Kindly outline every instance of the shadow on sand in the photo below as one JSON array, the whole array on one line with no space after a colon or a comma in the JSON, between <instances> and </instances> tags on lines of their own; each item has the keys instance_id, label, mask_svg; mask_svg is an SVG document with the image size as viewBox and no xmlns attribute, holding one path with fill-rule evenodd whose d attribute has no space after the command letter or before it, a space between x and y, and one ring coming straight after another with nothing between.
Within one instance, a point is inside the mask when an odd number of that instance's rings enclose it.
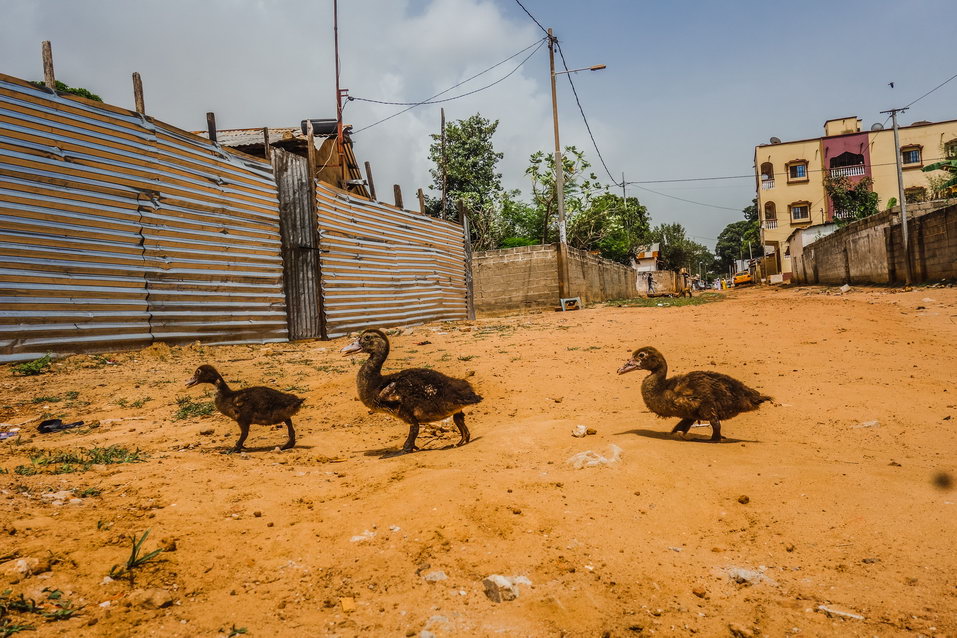
<instances>
[{"instance_id":1,"label":"shadow on sand","mask_svg":"<svg viewBox=\"0 0 957 638\"><path fill-rule=\"evenodd\" d=\"M371 449L363 451L363 456L368 456L377 457L381 459L386 459L405 455L401 448L390 447L386 448ZM434 447L420 447L414 454L430 452L446 451L458 447L453 443ZM481 440L482 437L473 437L467 445L471 445L477 441Z\"/></svg>"},{"instance_id":2,"label":"shadow on sand","mask_svg":"<svg viewBox=\"0 0 957 638\"><path fill-rule=\"evenodd\" d=\"M616 433L616 435L621 435L634 434L642 437L679 442L704 443L713 443L710 439L710 433L706 436L700 437L693 434L688 438L682 439L668 431L661 431L641 429L633 429L627 431ZM722 437L721 443L760 443L760 441Z\"/></svg>"}]
</instances>

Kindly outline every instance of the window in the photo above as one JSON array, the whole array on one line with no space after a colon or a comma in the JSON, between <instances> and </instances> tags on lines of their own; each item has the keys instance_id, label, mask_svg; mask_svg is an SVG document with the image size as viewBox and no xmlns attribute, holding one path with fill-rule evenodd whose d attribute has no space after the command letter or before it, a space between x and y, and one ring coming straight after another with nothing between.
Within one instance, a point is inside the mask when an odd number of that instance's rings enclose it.
<instances>
[{"instance_id":1,"label":"window","mask_svg":"<svg viewBox=\"0 0 957 638\"><path fill-rule=\"evenodd\" d=\"M944 156L945 159L957 159L957 139L946 142L943 146Z\"/></svg>"},{"instance_id":2,"label":"window","mask_svg":"<svg viewBox=\"0 0 957 638\"><path fill-rule=\"evenodd\" d=\"M769 162L761 163L760 170L760 180L762 189L770 189L774 187L774 173L773 164Z\"/></svg>"},{"instance_id":3,"label":"window","mask_svg":"<svg viewBox=\"0 0 957 638\"><path fill-rule=\"evenodd\" d=\"M903 164L907 165L912 164L921 164L921 146L908 146L906 147L902 147L901 151Z\"/></svg>"},{"instance_id":4,"label":"window","mask_svg":"<svg viewBox=\"0 0 957 638\"><path fill-rule=\"evenodd\" d=\"M776 219L776 207L774 202L767 202L764 207L764 215L765 219L770 220Z\"/></svg>"},{"instance_id":5,"label":"window","mask_svg":"<svg viewBox=\"0 0 957 638\"><path fill-rule=\"evenodd\" d=\"M919 203L927 200L927 190L923 187L913 187L904 189L906 203Z\"/></svg>"},{"instance_id":6,"label":"window","mask_svg":"<svg viewBox=\"0 0 957 638\"><path fill-rule=\"evenodd\" d=\"M795 160L787 164L788 176L788 182L800 181L804 181L808 179L807 168L808 162L805 160Z\"/></svg>"},{"instance_id":7,"label":"window","mask_svg":"<svg viewBox=\"0 0 957 638\"><path fill-rule=\"evenodd\" d=\"M810 221L809 206L810 206L809 202L798 202L790 205L791 218L792 222L798 223L803 222Z\"/></svg>"}]
</instances>

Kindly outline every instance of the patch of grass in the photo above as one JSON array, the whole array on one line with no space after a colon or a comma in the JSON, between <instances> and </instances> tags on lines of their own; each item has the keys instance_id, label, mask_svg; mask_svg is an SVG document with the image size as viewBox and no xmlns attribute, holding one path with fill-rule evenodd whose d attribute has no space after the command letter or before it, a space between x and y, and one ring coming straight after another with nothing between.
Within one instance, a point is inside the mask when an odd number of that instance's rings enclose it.
<instances>
[{"instance_id":1,"label":"patch of grass","mask_svg":"<svg viewBox=\"0 0 957 638\"><path fill-rule=\"evenodd\" d=\"M147 402L152 400L152 397L146 396L131 402L125 399L118 399L115 403L117 406L125 408L129 407L136 408L142 408Z\"/></svg>"},{"instance_id":2,"label":"patch of grass","mask_svg":"<svg viewBox=\"0 0 957 638\"><path fill-rule=\"evenodd\" d=\"M307 392L308 388L298 385L290 385L281 388L281 391L288 392Z\"/></svg>"},{"instance_id":3,"label":"patch of grass","mask_svg":"<svg viewBox=\"0 0 957 638\"><path fill-rule=\"evenodd\" d=\"M64 394L64 398L71 401L77 399L79 395L79 391L69 391Z\"/></svg>"},{"instance_id":4,"label":"patch of grass","mask_svg":"<svg viewBox=\"0 0 957 638\"><path fill-rule=\"evenodd\" d=\"M613 305L619 307L667 307L700 305L723 300L725 296L718 293L702 292L691 298L685 297L654 297L650 298L644 297L629 299L616 300L608 302L609 305Z\"/></svg>"},{"instance_id":5,"label":"patch of grass","mask_svg":"<svg viewBox=\"0 0 957 638\"><path fill-rule=\"evenodd\" d=\"M148 563L164 551L162 548L157 549L145 554L141 554L142 546L152 529L147 529L138 540L135 535L130 535L131 547L131 551L125 565L114 565L110 570L109 575L111 578L118 579L125 576L129 579L131 586L134 584L135 576L135 571Z\"/></svg>"},{"instance_id":6,"label":"patch of grass","mask_svg":"<svg viewBox=\"0 0 957 638\"><path fill-rule=\"evenodd\" d=\"M98 488L89 487L75 492L75 495L80 498L83 498L99 496L102 494L102 490Z\"/></svg>"},{"instance_id":7,"label":"patch of grass","mask_svg":"<svg viewBox=\"0 0 957 638\"><path fill-rule=\"evenodd\" d=\"M12 590L8 589L0 592L0 637L8 637L22 631L34 631L35 627L27 623L22 616L29 615L37 616L48 622L55 622L70 619L80 612L80 608L74 607L72 602L63 598L63 592L57 589L44 588L42 592L47 594L46 599L38 603L35 599L27 599L22 593L16 597L12 596Z\"/></svg>"},{"instance_id":8,"label":"patch of grass","mask_svg":"<svg viewBox=\"0 0 957 638\"><path fill-rule=\"evenodd\" d=\"M42 357L31 361L13 365L11 369L13 372L22 376L34 376L48 372L53 359L53 354L47 354Z\"/></svg>"},{"instance_id":9,"label":"patch of grass","mask_svg":"<svg viewBox=\"0 0 957 638\"><path fill-rule=\"evenodd\" d=\"M311 367L320 372L336 373L337 374L346 372L347 368L335 365L318 364L316 365L312 365Z\"/></svg>"},{"instance_id":10,"label":"patch of grass","mask_svg":"<svg viewBox=\"0 0 957 638\"><path fill-rule=\"evenodd\" d=\"M463 356L458 356L457 359L464 362L469 361L475 358L476 358L477 355L461 355Z\"/></svg>"},{"instance_id":11,"label":"patch of grass","mask_svg":"<svg viewBox=\"0 0 957 638\"><path fill-rule=\"evenodd\" d=\"M101 465L144 462L149 456L138 449L133 450L120 446L110 446L103 448L92 448L88 450L67 451L57 450L33 450L30 454L31 465L17 465L13 470L17 475L28 476L43 474L64 474L88 471L94 465Z\"/></svg>"},{"instance_id":12,"label":"patch of grass","mask_svg":"<svg viewBox=\"0 0 957 638\"><path fill-rule=\"evenodd\" d=\"M190 396L183 396L176 399L178 408L171 418L174 420L181 420L194 417L208 416L217 410L213 401L194 401Z\"/></svg>"},{"instance_id":13,"label":"patch of grass","mask_svg":"<svg viewBox=\"0 0 957 638\"><path fill-rule=\"evenodd\" d=\"M245 635L249 633L247 627L237 627L234 625L232 625L229 631L227 638L231 638L235 636L241 635Z\"/></svg>"}]
</instances>

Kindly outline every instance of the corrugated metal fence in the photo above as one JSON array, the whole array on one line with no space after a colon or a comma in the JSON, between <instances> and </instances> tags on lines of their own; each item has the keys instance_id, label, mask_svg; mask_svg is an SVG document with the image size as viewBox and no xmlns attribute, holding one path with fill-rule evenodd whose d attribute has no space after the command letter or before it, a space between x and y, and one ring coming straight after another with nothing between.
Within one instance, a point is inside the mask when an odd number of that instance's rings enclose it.
<instances>
[{"instance_id":1,"label":"corrugated metal fence","mask_svg":"<svg viewBox=\"0 0 957 638\"><path fill-rule=\"evenodd\" d=\"M223 149L199 137L133 112L79 98L57 96L12 77L0 75L0 361L21 360L49 352L111 350L148 344L154 340L181 342L199 339L209 343L281 341L287 338L277 194L268 163Z\"/></svg>"},{"instance_id":2,"label":"corrugated metal fence","mask_svg":"<svg viewBox=\"0 0 957 638\"><path fill-rule=\"evenodd\" d=\"M333 338L361 328L406 325L430 321L465 319L467 315L466 259L463 227L459 225L351 195L320 183L317 187L317 210L320 239L321 285L327 334Z\"/></svg>"}]
</instances>

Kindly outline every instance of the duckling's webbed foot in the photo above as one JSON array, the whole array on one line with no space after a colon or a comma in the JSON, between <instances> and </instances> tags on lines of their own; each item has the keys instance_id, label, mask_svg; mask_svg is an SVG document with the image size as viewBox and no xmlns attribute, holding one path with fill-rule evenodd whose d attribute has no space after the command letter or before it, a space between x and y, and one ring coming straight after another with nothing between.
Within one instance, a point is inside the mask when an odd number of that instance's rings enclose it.
<instances>
[{"instance_id":1,"label":"duckling's webbed foot","mask_svg":"<svg viewBox=\"0 0 957 638\"><path fill-rule=\"evenodd\" d=\"M722 440L721 431L721 426L720 421L716 420L711 420L710 424L712 427L712 436L709 440L712 442L719 442Z\"/></svg>"},{"instance_id":2,"label":"duckling's webbed foot","mask_svg":"<svg viewBox=\"0 0 957 638\"><path fill-rule=\"evenodd\" d=\"M240 425L241 433L239 438L236 443L234 448L228 453L239 453L243 451L244 443L248 436L250 427L250 423L244 423L240 422L239 425Z\"/></svg>"},{"instance_id":3,"label":"duckling's webbed foot","mask_svg":"<svg viewBox=\"0 0 957 638\"><path fill-rule=\"evenodd\" d=\"M453 415L453 421L459 430L461 436L460 440L456 445L457 448L470 442L470 433L465 424L465 420L464 413L460 411Z\"/></svg>"},{"instance_id":4,"label":"duckling's webbed foot","mask_svg":"<svg viewBox=\"0 0 957 638\"><path fill-rule=\"evenodd\" d=\"M679 421L674 427L671 432L673 434L677 433L683 439L689 432L691 427L694 422L694 419L685 418Z\"/></svg>"}]
</instances>

